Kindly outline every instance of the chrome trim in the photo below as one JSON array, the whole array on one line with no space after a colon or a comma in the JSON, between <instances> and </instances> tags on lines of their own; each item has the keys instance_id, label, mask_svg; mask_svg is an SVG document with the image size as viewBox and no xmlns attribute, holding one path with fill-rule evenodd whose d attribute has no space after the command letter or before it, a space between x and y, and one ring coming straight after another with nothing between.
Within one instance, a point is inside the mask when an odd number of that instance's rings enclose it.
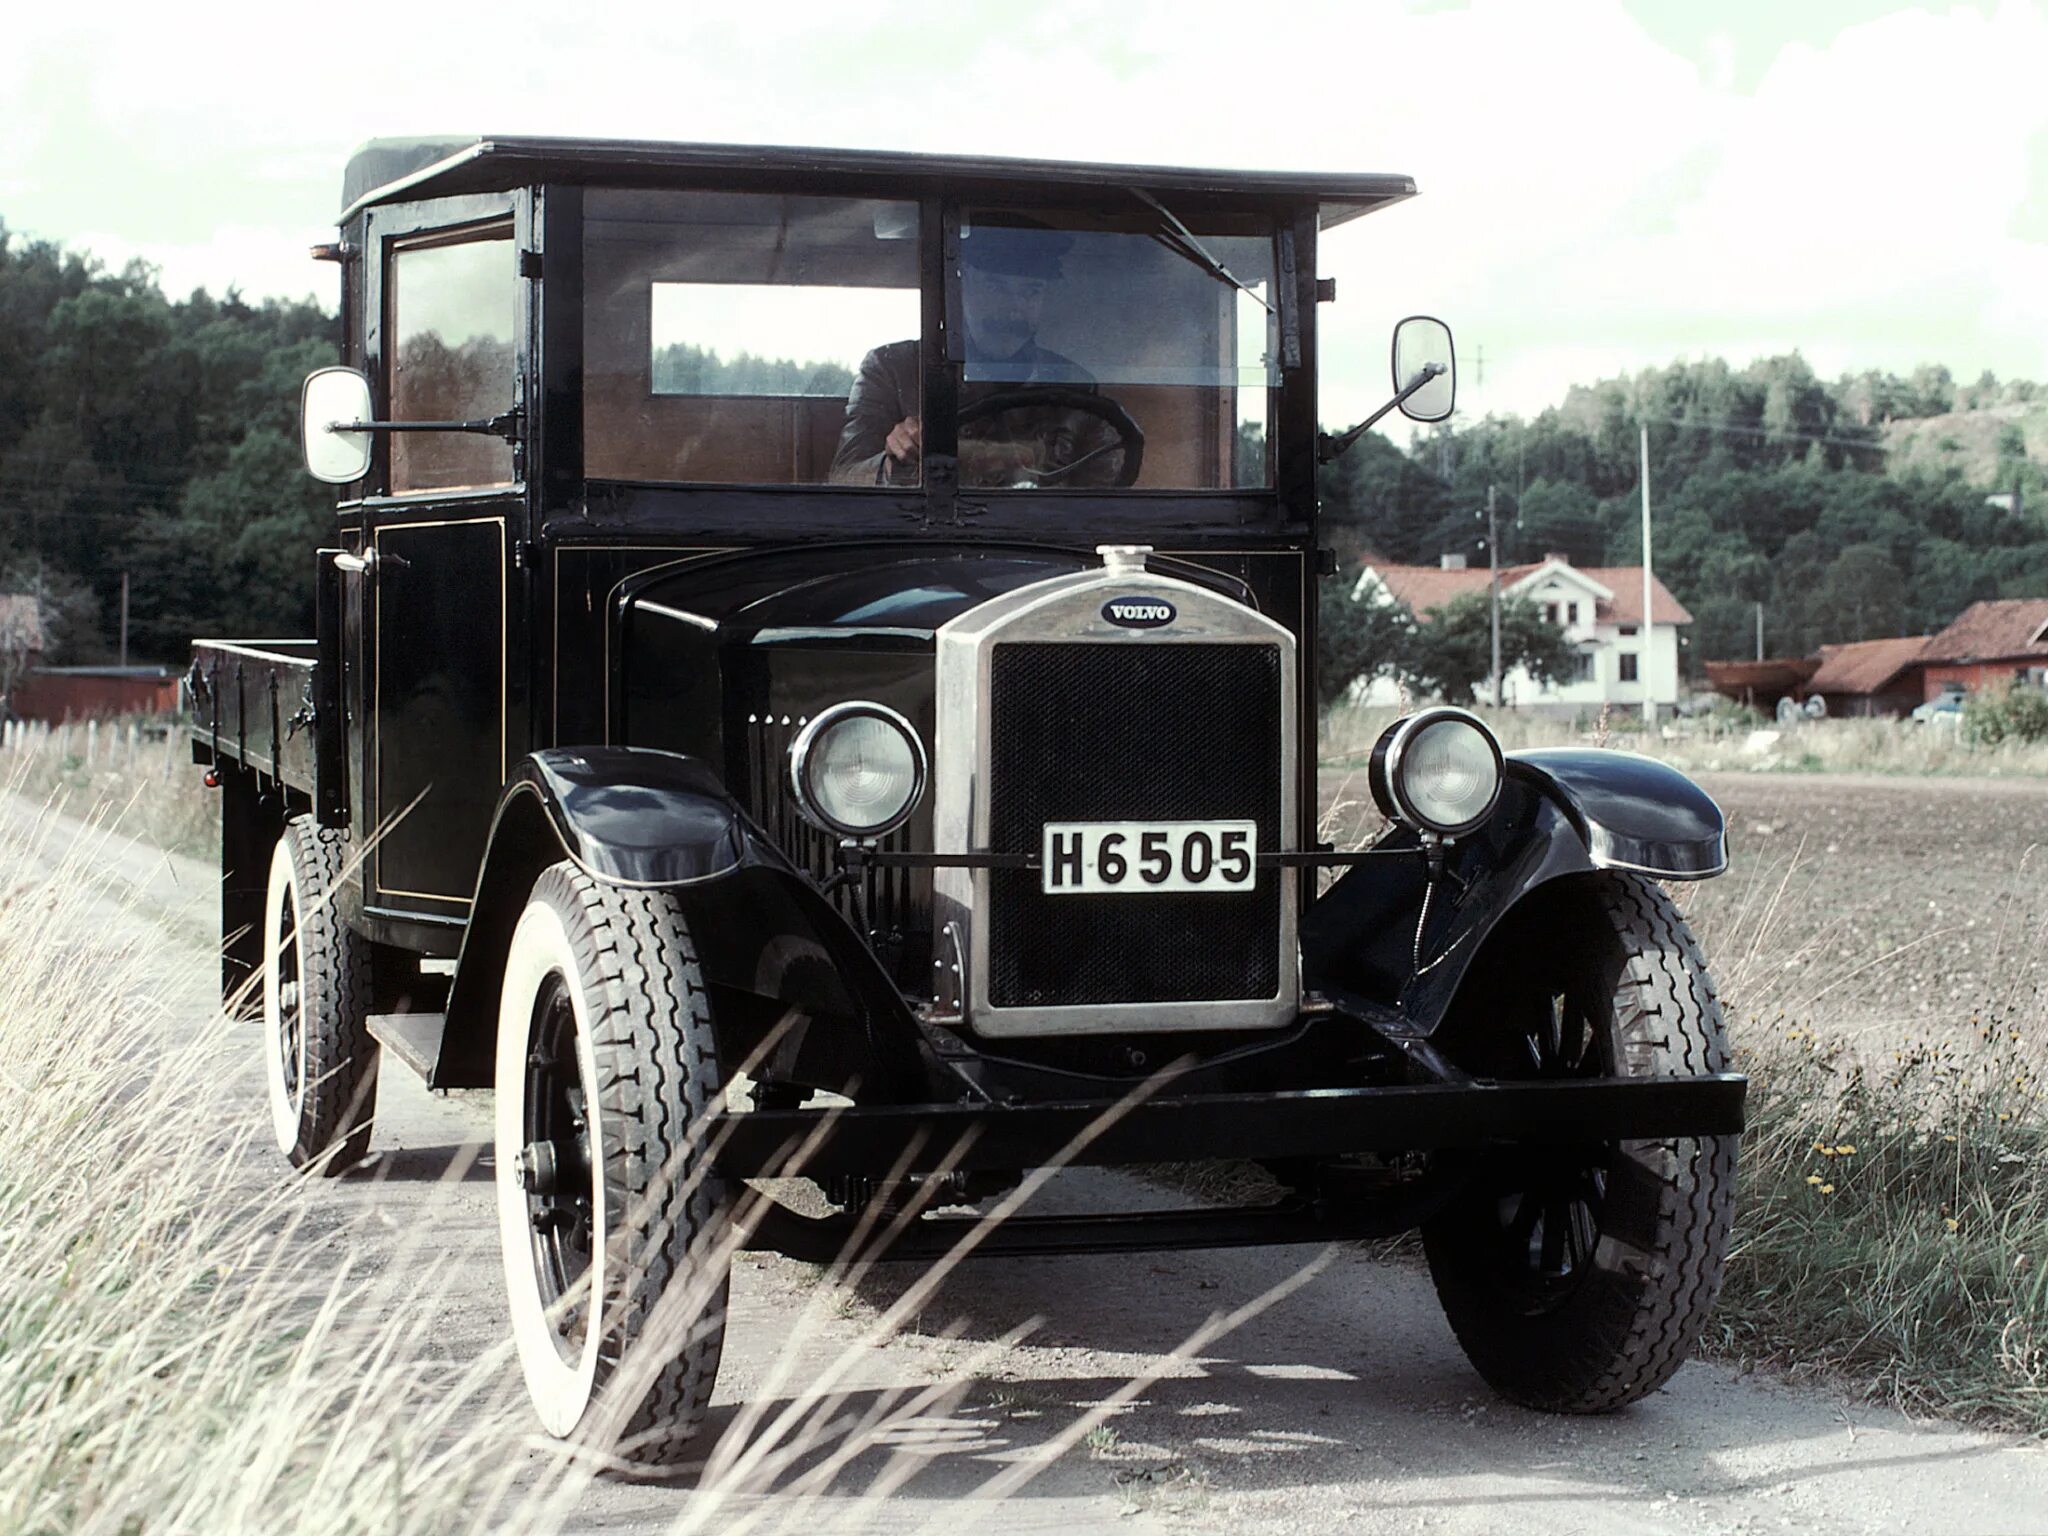
<instances>
[{"instance_id":1,"label":"chrome trim","mask_svg":"<svg viewBox=\"0 0 2048 1536\"><path fill-rule=\"evenodd\" d=\"M793 739L787 757L789 783L797 809L815 827L831 835L871 842L887 836L905 823L920 805L930 781L930 765L925 746L913 725L901 713L885 705L868 701L847 701L827 707L809 720ZM894 726L911 745L914 773L912 789L897 812L886 821L867 828L856 828L835 820L814 803L802 769L821 732L843 720L858 717L879 718Z\"/></svg>"},{"instance_id":2,"label":"chrome trim","mask_svg":"<svg viewBox=\"0 0 2048 1536\"><path fill-rule=\"evenodd\" d=\"M992 814L982 772L992 753L989 711L991 656L996 643L1013 641L1144 646L1187 643L1271 645L1278 649L1280 668L1280 841L1284 846L1298 837L1298 711L1296 638L1283 625L1205 587L1143 570L1139 547L1114 547L1104 567L1063 575L1008 592L940 626L935 643L936 720L932 778L934 850L945 855L987 848ZM935 937L952 930L965 937L964 1016L973 1031L987 1038L1277 1027L1293 1022L1299 1010L1298 881L1277 870L1280 885L1278 991L1271 997L1220 1001L997 1008L989 1000L988 932L989 872L985 869L939 868L933 878ZM1109 596L1148 594L1166 597L1179 608L1175 622L1159 629L1133 630L1109 624L1099 610Z\"/></svg>"},{"instance_id":3,"label":"chrome trim","mask_svg":"<svg viewBox=\"0 0 2048 1536\"><path fill-rule=\"evenodd\" d=\"M1663 880L1686 881L1713 878L1725 872L1728 866L1727 840L1725 831L1712 839L1693 844L1653 843L1615 833L1601 824L1588 820L1585 825L1589 860L1598 868L1635 873Z\"/></svg>"}]
</instances>

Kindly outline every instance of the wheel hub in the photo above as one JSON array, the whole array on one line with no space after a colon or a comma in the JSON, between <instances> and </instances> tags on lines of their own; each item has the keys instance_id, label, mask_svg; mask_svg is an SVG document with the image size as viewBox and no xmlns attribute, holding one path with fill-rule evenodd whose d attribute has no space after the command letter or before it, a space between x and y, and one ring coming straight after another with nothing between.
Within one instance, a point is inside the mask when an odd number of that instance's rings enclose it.
<instances>
[{"instance_id":1,"label":"wheel hub","mask_svg":"<svg viewBox=\"0 0 2048 1536\"><path fill-rule=\"evenodd\" d=\"M518 1155L515 1169L518 1182L531 1196L551 1196L559 1191L559 1165L555 1146L552 1141L536 1141L522 1148Z\"/></svg>"}]
</instances>

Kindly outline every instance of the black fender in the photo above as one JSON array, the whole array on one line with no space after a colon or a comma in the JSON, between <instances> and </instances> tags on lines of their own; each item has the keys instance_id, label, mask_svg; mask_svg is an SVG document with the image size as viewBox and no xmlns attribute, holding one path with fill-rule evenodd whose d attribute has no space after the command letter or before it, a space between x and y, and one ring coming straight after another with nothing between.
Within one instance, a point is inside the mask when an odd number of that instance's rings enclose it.
<instances>
[{"instance_id":1,"label":"black fender","mask_svg":"<svg viewBox=\"0 0 2048 1536\"><path fill-rule=\"evenodd\" d=\"M1367 1004L1383 1030L1426 1037L1441 1024L1469 967L1495 929L1524 901L1541 899L1541 888L1561 878L1614 868L1665 880L1696 880L1721 874L1727 866L1726 822L1716 803L1687 776L1663 763L1628 753L1589 749L1547 749L1509 754L1500 802L1486 826L1451 846L1416 959L1416 932L1428 876L1416 836L1397 828L1375 845L1377 856L1351 870L1305 912L1301 927L1304 985L1354 1005Z\"/></svg>"},{"instance_id":2,"label":"black fender","mask_svg":"<svg viewBox=\"0 0 2048 1536\"><path fill-rule=\"evenodd\" d=\"M694 757L644 748L611 746L543 749L522 759L500 793L448 1002L442 1046L428 1085L436 1088L489 1086L493 1081L500 980L511 936L538 873L565 858L605 884L674 891L682 902L709 986L765 1000L770 1018L790 1011L851 1026L859 1039L835 1042L851 1076L887 1096L895 1079L924 1081L917 1067L919 1031L899 993L858 933L738 804L708 765Z\"/></svg>"}]
</instances>

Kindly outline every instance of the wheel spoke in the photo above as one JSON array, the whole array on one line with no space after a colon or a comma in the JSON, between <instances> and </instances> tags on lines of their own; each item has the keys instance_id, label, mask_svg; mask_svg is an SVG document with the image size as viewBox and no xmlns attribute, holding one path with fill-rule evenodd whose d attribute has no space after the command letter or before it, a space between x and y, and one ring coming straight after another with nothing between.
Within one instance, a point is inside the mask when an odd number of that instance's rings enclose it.
<instances>
[{"instance_id":1,"label":"wheel spoke","mask_svg":"<svg viewBox=\"0 0 2048 1536\"><path fill-rule=\"evenodd\" d=\"M1541 1225L1541 1273L1546 1277L1554 1277L1564 1273L1563 1256L1568 1223L1564 1205L1552 1199L1544 1202Z\"/></svg>"}]
</instances>

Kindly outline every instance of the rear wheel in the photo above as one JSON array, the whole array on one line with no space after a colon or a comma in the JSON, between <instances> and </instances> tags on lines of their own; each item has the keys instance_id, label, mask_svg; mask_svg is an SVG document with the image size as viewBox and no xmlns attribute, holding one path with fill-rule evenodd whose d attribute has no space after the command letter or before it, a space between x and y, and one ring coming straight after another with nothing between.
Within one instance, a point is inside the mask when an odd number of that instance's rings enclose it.
<instances>
[{"instance_id":1,"label":"rear wheel","mask_svg":"<svg viewBox=\"0 0 2048 1536\"><path fill-rule=\"evenodd\" d=\"M529 1394L547 1431L576 1436L636 1462L660 1466L683 1459L709 1402L722 1348L729 1257L719 1220L724 1197L698 1139L720 1085L705 990L684 917L669 893L603 886L565 861L541 873L513 935L501 994L496 1071L496 1160L502 1248L514 1336Z\"/></svg>"},{"instance_id":2,"label":"rear wheel","mask_svg":"<svg viewBox=\"0 0 2048 1536\"><path fill-rule=\"evenodd\" d=\"M1478 1372L1503 1396L1542 1410L1591 1414L1624 1406L1662 1385L1691 1352L1720 1288L1734 1195L1735 1136L1506 1149L1487 1158L1469 1190L1423 1230L1431 1273L1453 1330ZM1720 1007L1696 941L1661 888L1637 876L1605 873L1550 894L1481 962L1446 1029L1459 1063L1482 1075L1523 1078L1684 1075L1726 1071L1729 1057Z\"/></svg>"},{"instance_id":3,"label":"rear wheel","mask_svg":"<svg viewBox=\"0 0 2048 1536\"><path fill-rule=\"evenodd\" d=\"M316 1164L320 1172L333 1175L359 1163L369 1151L380 1049L367 1027L370 992L370 946L342 920L335 902L345 869L345 844L302 815L287 822L273 852L264 906L261 1016L269 1103L276 1142L295 1168Z\"/></svg>"}]
</instances>

